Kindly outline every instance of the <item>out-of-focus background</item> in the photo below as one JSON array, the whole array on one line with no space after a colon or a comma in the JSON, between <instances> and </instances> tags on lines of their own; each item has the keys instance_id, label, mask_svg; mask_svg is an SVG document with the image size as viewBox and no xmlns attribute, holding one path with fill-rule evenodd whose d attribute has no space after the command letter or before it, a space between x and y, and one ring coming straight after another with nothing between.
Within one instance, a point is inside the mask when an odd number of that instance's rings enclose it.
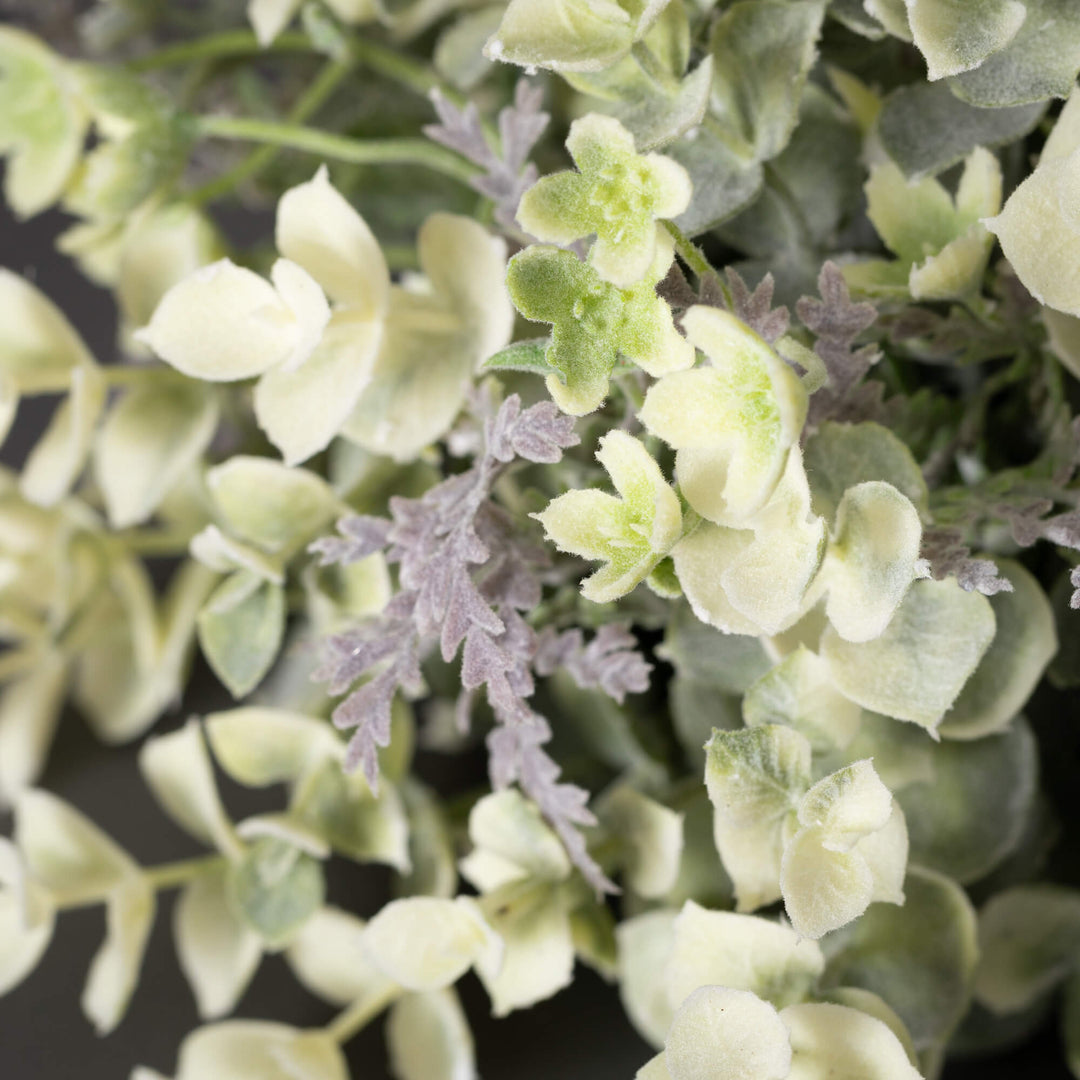
<instances>
[{"instance_id":1,"label":"out-of-focus background","mask_svg":"<svg viewBox=\"0 0 1080 1080\"><path fill-rule=\"evenodd\" d=\"M171 1075L179 1041L200 1022L172 946L172 894L163 894L139 986L122 1025L106 1039L97 1038L78 1006L87 967L104 933L104 911L99 907L63 913L46 957L27 980L0 1001L0 1079L5 1080L125 1080L134 1066L143 1063ZM573 986L550 1001L498 1021L490 1016L488 999L474 976L467 976L459 986L477 1044L479 1069L484 1080L630 1080L652 1052L627 1021L615 988L580 966ZM200 854L194 842L162 815L139 776L135 759L141 742L117 748L102 746L71 709L64 716L41 785L73 803L143 863L158 863ZM59 212L16 223L0 201L0 264L33 280L68 316L101 362L115 358L115 318L111 297L85 279L70 261L54 252L54 239L68 222ZM1038 735L1051 802L1060 820L1075 821L1080 813L1080 713L1076 697L1043 689L1029 711ZM334 1011L301 988L280 958L267 956L237 1010L237 1017L276 1020L303 1027L324 1024ZM951 1061L944 1080L1067 1079L1057 1032L1051 1022L1023 1047L991 1061ZM330 874L330 900L366 916L374 913L389 896L388 870L335 865ZM188 715L229 706L229 698L198 659L187 698L157 724L157 733L179 725ZM16 425L0 454L4 465L18 467L52 411L53 401L34 399L22 403ZM382 1080L389 1076L379 1021L348 1045L348 1057L356 1080ZM482 760L452 761L420 752L417 770L438 788L460 770L482 772ZM266 794L244 790L219 777L227 803L237 817L260 809ZM0 0L0 24L19 20L42 0ZM1058 877L1080 884L1080 853L1057 850L1054 861L1077 868ZM222 222L230 232L271 229L268 216ZM0 810L0 834L10 831L10 817Z\"/></svg>"}]
</instances>

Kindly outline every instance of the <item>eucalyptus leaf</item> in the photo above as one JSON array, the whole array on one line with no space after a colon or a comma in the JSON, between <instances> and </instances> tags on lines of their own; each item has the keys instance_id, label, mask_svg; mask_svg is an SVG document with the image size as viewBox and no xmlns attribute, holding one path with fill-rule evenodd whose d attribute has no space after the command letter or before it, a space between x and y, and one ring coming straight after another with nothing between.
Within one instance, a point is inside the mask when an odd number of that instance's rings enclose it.
<instances>
[{"instance_id":1,"label":"eucalyptus leaf","mask_svg":"<svg viewBox=\"0 0 1080 1080\"><path fill-rule=\"evenodd\" d=\"M998 108L1040 101L1050 97L1067 97L1072 89L1080 66L1080 11L1068 0L1024 0L1028 15L1008 46L988 57L977 69L954 76L950 81L950 87L957 96L973 105Z\"/></svg>"},{"instance_id":2,"label":"eucalyptus leaf","mask_svg":"<svg viewBox=\"0 0 1080 1080\"><path fill-rule=\"evenodd\" d=\"M940 582L925 580L912 584L885 631L876 640L859 643L845 642L831 626L824 632L820 653L829 665L832 677L840 692L865 708L935 730L989 647L995 632L995 617L989 602L982 594L964 592L953 579Z\"/></svg>"},{"instance_id":3,"label":"eucalyptus leaf","mask_svg":"<svg viewBox=\"0 0 1080 1080\"><path fill-rule=\"evenodd\" d=\"M1037 792L1038 768L1035 740L1024 718L1017 718L1008 729L967 743L944 741L932 749L933 779L906 785L896 796L907 816L913 862L948 874L963 885L977 880L998 866L1018 844Z\"/></svg>"},{"instance_id":4,"label":"eucalyptus leaf","mask_svg":"<svg viewBox=\"0 0 1080 1080\"><path fill-rule=\"evenodd\" d=\"M962 160L978 146L994 147L1011 143L1027 134L1038 122L1046 108L1042 102L999 108L984 108L961 100L945 85L915 83L900 87L886 97L879 117L877 130L885 150L906 176L912 179L937 174Z\"/></svg>"},{"instance_id":5,"label":"eucalyptus leaf","mask_svg":"<svg viewBox=\"0 0 1080 1080\"><path fill-rule=\"evenodd\" d=\"M979 918L980 964L976 974L975 993L978 1000L996 1014L1019 1012L1032 1004L1076 969L1080 952L1080 896L1074 890L1044 883L1019 886L994 895L981 910Z\"/></svg>"},{"instance_id":6,"label":"eucalyptus leaf","mask_svg":"<svg viewBox=\"0 0 1080 1080\"><path fill-rule=\"evenodd\" d=\"M455 993L451 990L441 990L407 996L393 1006L387 1022L387 1038L392 1068L398 1080L457 1080L475 1075L475 1058L472 1038L465 1014Z\"/></svg>"},{"instance_id":7,"label":"eucalyptus leaf","mask_svg":"<svg viewBox=\"0 0 1080 1080\"><path fill-rule=\"evenodd\" d=\"M286 613L283 587L273 582L262 580L250 571L240 570L225 580L208 599L198 616L198 633L201 650L216 674L236 698L242 697L256 687L272 666L282 643Z\"/></svg>"},{"instance_id":8,"label":"eucalyptus leaf","mask_svg":"<svg viewBox=\"0 0 1080 1080\"><path fill-rule=\"evenodd\" d=\"M280 839L264 838L254 842L237 861L229 864L226 879L226 895L235 912L271 948L285 946L299 927L323 904L326 886L322 868L317 860Z\"/></svg>"},{"instance_id":9,"label":"eucalyptus leaf","mask_svg":"<svg viewBox=\"0 0 1080 1080\"><path fill-rule=\"evenodd\" d=\"M940 734L946 739L978 739L1001 730L1021 711L1057 650L1058 643L1052 607L1036 578L1017 561L1000 559L997 572L1014 586L1011 591L1002 591L989 598L994 611L997 629L991 646L939 727Z\"/></svg>"},{"instance_id":10,"label":"eucalyptus leaf","mask_svg":"<svg viewBox=\"0 0 1080 1080\"><path fill-rule=\"evenodd\" d=\"M963 891L948 878L938 873L911 867L904 884L905 905L873 904L861 919L825 939L823 946L827 958L824 985L861 987L879 995L902 1018L920 1054L945 1042L968 1008L978 951L975 913Z\"/></svg>"}]
</instances>

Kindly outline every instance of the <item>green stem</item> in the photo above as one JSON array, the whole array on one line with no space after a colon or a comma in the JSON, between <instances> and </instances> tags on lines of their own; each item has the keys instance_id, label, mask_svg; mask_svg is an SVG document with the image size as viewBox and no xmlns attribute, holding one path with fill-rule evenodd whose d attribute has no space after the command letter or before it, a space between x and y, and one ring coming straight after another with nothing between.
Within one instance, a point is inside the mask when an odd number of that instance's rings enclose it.
<instances>
[{"instance_id":1,"label":"green stem","mask_svg":"<svg viewBox=\"0 0 1080 1080\"><path fill-rule=\"evenodd\" d=\"M319 157L359 164L413 164L435 170L466 185L477 170L457 155L425 139L411 138L392 138L360 140L294 124L249 118L209 115L197 118L198 130L203 137L255 142L299 150Z\"/></svg>"},{"instance_id":2,"label":"green stem","mask_svg":"<svg viewBox=\"0 0 1080 1080\"><path fill-rule=\"evenodd\" d=\"M632 56L648 79L654 83L661 92L673 97L679 91L679 81L661 62L644 41L637 41L632 47Z\"/></svg>"},{"instance_id":3,"label":"green stem","mask_svg":"<svg viewBox=\"0 0 1080 1080\"><path fill-rule=\"evenodd\" d=\"M307 35L297 32L281 33L270 46L264 47L259 44L253 32L246 30L232 30L178 43L129 62L129 69L140 73L178 66L186 66L202 61L233 58L270 52L314 52L313 46Z\"/></svg>"},{"instance_id":4,"label":"green stem","mask_svg":"<svg viewBox=\"0 0 1080 1080\"><path fill-rule=\"evenodd\" d=\"M194 878L224 862L224 857L218 854L210 854L191 858L144 869L143 873L156 891L174 888L185 884Z\"/></svg>"},{"instance_id":5,"label":"green stem","mask_svg":"<svg viewBox=\"0 0 1080 1080\"><path fill-rule=\"evenodd\" d=\"M717 272L709 263L699 248L671 221L663 221L664 225L675 242L676 251L699 280L699 285L705 278L710 277L714 279L720 289L726 303L730 308L732 304L731 297L726 285Z\"/></svg>"},{"instance_id":6,"label":"green stem","mask_svg":"<svg viewBox=\"0 0 1080 1080\"><path fill-rule=\"evenodd\" d=\"M135 72L154 71L176 66L187 66L198 62L258 56L263 54L288 52L311 53L316 51L307 35L301 32L283 32L268 47L260 45L253 32L246 30L233 30L179 43L130 62L128 67ZM458 104L465 104L463 95L442 85L439 79L423 64L393 49L358 35L348 37L349 54L353 60L422 96L437 88L449 99Z\"/></svg>"},{"instance_id":7,"label":"green stem","mask_svg":"<svg viewBox=\"0 0 1080 1080\"><path fill-rule=\"evenodd\" d=\"M280 147L271 145L259 146L229 171L196 189L186 198L195 205L213 201L254 177L271 163L280 152ZM293 106L286 119L290 123L301 124L311 117L330 97L354 66L354 61L349 59L328 63Z\"/></svg>"},{"instance_id":8,"label":"green stem","mask_svg":"<svg viewBox=\"0 0 1080 1080\"><path fill-rule=\"evenodd\" d=\"M389 984L381 991L369 997L363 997L342 1011L325 1029L327 1035L340 1045L346 1043L403 993L403 989L395 984Z\"/></svg>"}]
</instances>

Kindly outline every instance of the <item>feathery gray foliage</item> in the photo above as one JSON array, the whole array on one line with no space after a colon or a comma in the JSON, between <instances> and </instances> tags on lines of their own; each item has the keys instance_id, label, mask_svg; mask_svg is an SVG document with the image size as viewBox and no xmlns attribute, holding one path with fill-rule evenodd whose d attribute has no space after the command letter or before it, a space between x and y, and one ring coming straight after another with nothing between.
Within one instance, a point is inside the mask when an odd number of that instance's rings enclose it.
<instances>
[{"instance_id":1,"label":"feathery gray foliage","mask_svg":"<svg viewBox=\"0 0 1080 1080\"><path fill-rule=\"evenodd\" d=\"M522 78L516 85L514 102L501 110L498 119L501 154L492 148L483 130L476 105L470 102L464 110L457 108L435 89L429 95L439 117L439 123L425 126L423 130L427 137L458 153L485 171L469 182L474 189L495 202L494 218L503 228L516 231L516 213L522 194L535 183L539 173L527 158L549 122L550 116L541 110L543 89Z\"/></svg>"},{"instance_id":2,"label":"feathery gray foliage","mask_svg":"<svg viewBox=\"0 0 1080 1080\"><path fill-rule=\"evenodd\" d=\"M615 889L588 853L579 827L595 823L585 790L559 781L560 769L543 748L551 733L547 722L525 700L533 694L538 638L521 614L540 603L541 586L538 574L546 559L545 549L519 534L511 516L490 497L500 473L517 458L540 463L557 463L565 449L578 443L572 420L547 401L524 410L516 394L484 417L484 448L467 471L444 480L417 499L395 497L390 500L391 521L355 515L339 523L340 537L326 538L311 545L325 563L362 558L388 544L387 560L398 563L400 588L384 612L326 640L322 665L314 677L328 682L331 694L343 694L361 678L369 677L337 706L332 719L339 728L352 730L347 767L361 765L370 784L378 783L377 748L389 743L391 706L397 691L416 697L423 688L419 661L436 640L447 663L461 651L461 680L464 691L458 712L459 723L466 724L473 693L484 688L498 724L488 737L490 777L496 790L516 782L549 820L584 876L598 891ZM647 664L636 654L628 654L634 638L624 632L599 633L588 648L566 654L583 677L619 696L647 682Z\"/></svg>"},{"instance_id":3,"label":"feathery gray foliage","mask_svg":"<svg viewBox=\"0 0 1080 1080\"><path fill-rule=\"evenodd\" d=\"M822 267L818 279L820 299L804 296L795 303L798 319L816 335L814 351L824 363L829 379L811 398L808 414L808 425L814 426L827 419L844 420L865 419L879 411L881 386L861 382L880 354L873 344L855 348L854 344L858 336L875 322L877 313L873 305L866 302L853 303L839 266L828 260Z\"/></svg>"}]
</instances>

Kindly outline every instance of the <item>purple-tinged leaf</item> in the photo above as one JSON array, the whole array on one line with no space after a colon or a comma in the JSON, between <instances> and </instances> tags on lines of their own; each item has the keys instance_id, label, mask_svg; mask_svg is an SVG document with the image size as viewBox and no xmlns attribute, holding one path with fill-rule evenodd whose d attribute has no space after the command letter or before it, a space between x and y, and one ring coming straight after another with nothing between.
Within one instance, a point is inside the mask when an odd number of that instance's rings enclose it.
<instances>
[{"instance_id":1,"label":"purple-tinged leaf","mask_svg":"<svg viewBox=\"0 0 1080 1080\"><path fill-rule=\"evenodd\" d=\"M752 292L737 271L730 267L725 271L731 297L734 314L768 343L772 344L787 331L790 321L788 309L783 306L773 309L774 280L771 273L767 273Z\"/></svg>"},{"instance_id":2,"label":"purple-tinged leaf","mask_svg":"<svg viewBox=\"0 0 1080 1080\"><path fill-rule=\"evenodd\" d=\"M337 527L341 537L323 537L310 544L308 549L311 553L320 555L319 565L326 566L334 563L347 564L356 562L385 549L388 544L392 523L386 519L364 515L350 515L338 521Z\"/></svg>"},{"instance_id":3,"label":"purple-tinged leaf","mask_svg":"<svg viewBox=\"0 0 1080 1080\"><path fill-rule=\"evenodd\" d=\"M949 527L933 527L923 531L921 554L929 563L933 578L940 581L952 575L966 592L976 591L988 596L1003 592L1013 591L1013 584L1001 576L995 563L987 559L973 558L960 530Z\"/></svg>"}]
</instances>

